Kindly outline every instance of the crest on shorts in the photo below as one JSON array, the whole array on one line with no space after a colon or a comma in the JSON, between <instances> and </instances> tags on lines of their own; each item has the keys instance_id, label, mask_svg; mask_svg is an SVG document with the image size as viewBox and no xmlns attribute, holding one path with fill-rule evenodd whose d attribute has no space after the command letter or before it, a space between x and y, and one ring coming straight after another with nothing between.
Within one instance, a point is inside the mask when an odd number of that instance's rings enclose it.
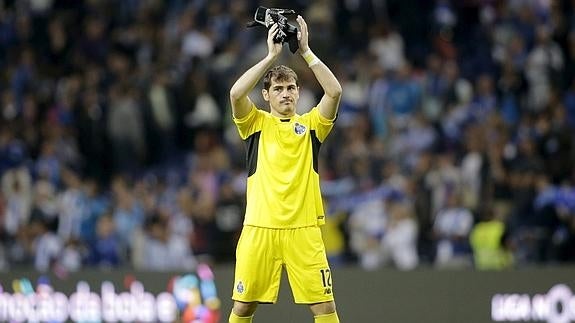
<instances>
[{"instance_id":1,"label":"crest on shorts","mask_svg":"<svg viewBox=\"0 0 575 323\"><path fill-rule=\"evenodd\" d=\"M237 292L240 294L242 294L244 291L245 290L242 281L239 281L236 287Z\"/></svg>"},{"instance_id":2,"label":"crest on shorts","mask_svg":"<svg viewBox=\"0 0 575 323\"><path fill-rule=\"evenodd\" d=\"M305 125L299 124L301 123L296 122L294 126L294 132L299 135L301 135L305 133L306 129Z\"/></svg>"}]
</instances>

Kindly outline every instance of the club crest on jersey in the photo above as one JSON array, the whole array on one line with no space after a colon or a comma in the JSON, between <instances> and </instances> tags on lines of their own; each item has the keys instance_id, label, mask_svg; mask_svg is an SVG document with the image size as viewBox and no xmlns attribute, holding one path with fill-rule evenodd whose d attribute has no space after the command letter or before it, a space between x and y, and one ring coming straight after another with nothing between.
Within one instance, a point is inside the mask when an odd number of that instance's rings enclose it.
<instances>
[{"instance_id":1,"label":"club crest on jersey","mask_svg":"<svg viewBox=\"0 0 575 323\"><path fill-rule=\"evenodd\" d=\"M242 294L244 291L245 290L242 281L239 281L236 287L237 292L240 294Z\"/></svg>"},{"instance_id":2,"label":"club crest on jersey","mask_svg":"<svg viewBox=\"0 0 575 323\"><path fill-rule=\"evenodd\" d=\"M297 122L296 122L294 126L294 132L299 135L301 135L305 133L306 129L307 128L303 125Z\"/></svg>"}]
</instances>

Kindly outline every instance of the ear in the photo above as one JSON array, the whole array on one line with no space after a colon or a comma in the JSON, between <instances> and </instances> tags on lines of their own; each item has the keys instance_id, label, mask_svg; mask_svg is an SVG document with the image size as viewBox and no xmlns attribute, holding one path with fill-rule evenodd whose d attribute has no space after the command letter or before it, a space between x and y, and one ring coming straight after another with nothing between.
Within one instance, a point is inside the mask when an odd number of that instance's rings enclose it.
<instances>
[{"instance_id":1,"label":"ear","mask_svg":"<svg viewBox=\"0 0 575 323\"><path fill-rule=\"evenodd\" d=\"M265 89L260 90L262 91L262 95L265 101L269 101L269 92Z\"/></svg>"}]
</instances>

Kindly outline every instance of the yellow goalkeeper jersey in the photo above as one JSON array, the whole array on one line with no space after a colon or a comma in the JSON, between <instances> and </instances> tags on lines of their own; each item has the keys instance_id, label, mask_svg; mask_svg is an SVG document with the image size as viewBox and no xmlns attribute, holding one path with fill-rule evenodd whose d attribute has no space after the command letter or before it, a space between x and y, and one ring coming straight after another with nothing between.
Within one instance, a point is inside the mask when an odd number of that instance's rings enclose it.
<instances>
[{"instance_id":1,"label":"yellow goalkeeper jersey","mask_svg":"<svg viewBox=\"0 0 575 323\"><path fill-rule=\"evenodd\" d=\"M316 107L307 113L289 118L279 118L252 105L250 112L243 118L234 120L240 135L247 147L247 165L248 169L247 188L247 204L244 225L272 228L295 228L320 225L325 223L318 170L318 154L321 145L333 127L334 120L323 118Z\"/></svg>"}]
</instances>

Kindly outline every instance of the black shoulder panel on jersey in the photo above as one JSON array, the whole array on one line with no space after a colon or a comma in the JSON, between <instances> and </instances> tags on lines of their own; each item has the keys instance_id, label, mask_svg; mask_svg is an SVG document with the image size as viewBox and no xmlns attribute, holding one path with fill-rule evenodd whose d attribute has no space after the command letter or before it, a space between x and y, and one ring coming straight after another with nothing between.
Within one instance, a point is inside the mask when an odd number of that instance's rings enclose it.
<instances>
[{"instance_id":1,"label":"black shoulder panel on jersey","mask_svg":"<svg viewBox=\"0 0 575 323\"><path fill-rule=\"evenodd\" d=\"M247 160L248 177L255 173L257 167L258 151L259 142L261 131L259 131L254 133L247 138L245 140L247 147Z\"/></svg>"}]
</instances>

